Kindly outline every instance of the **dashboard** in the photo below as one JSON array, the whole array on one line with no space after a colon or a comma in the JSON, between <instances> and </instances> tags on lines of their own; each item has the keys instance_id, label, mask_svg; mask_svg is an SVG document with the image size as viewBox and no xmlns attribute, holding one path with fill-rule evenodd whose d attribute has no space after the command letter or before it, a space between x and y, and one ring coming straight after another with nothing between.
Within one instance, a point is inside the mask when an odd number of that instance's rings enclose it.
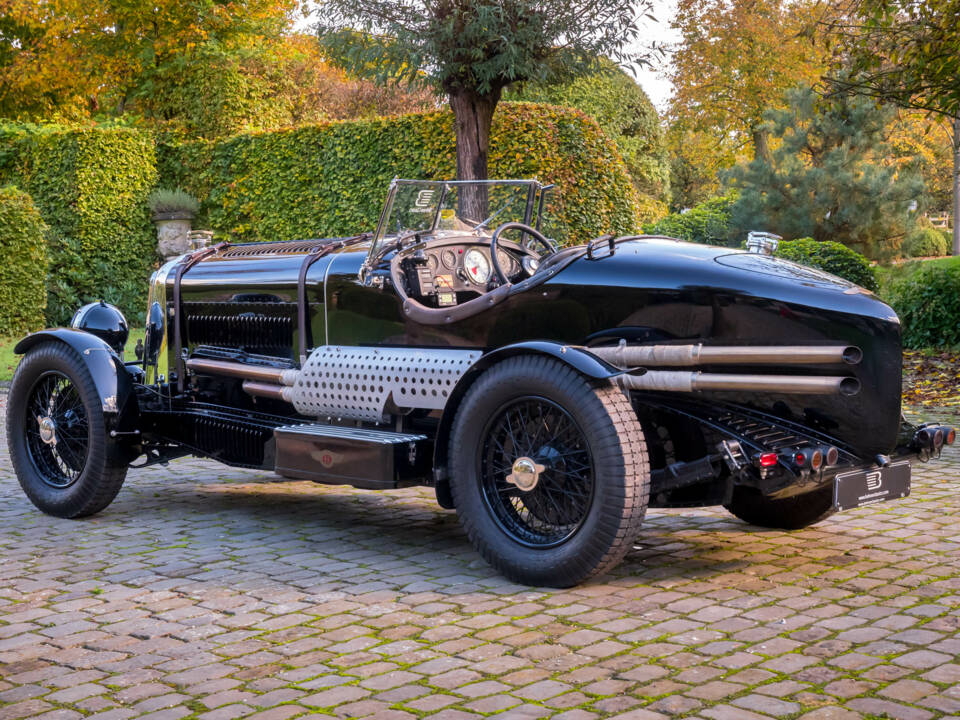
<instances>
[{"instance_id":1,"label":"dashboard","mask_svg":"<svg viewBox=\"0 0 960 720\"><path fill-rule=\"evenodd\" d=\"M492 264L489 245L485 243L458 243L425 247L405 258L401 264L411 295L430 305L443 306L455 305L469 298L462 295L467 292L471 296L487 292L498 279ZM504 273L511 282L533 275L537 268L537 257L511 243L502 242L497 258Z\"/></svg>"}]
</instances>

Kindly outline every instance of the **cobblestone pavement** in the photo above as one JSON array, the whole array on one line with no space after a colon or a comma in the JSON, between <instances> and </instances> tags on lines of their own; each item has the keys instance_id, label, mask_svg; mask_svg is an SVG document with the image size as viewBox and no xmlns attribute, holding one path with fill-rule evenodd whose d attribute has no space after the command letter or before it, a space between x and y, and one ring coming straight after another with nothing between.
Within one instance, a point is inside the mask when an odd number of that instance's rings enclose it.
<instances>
[{"instance_id":1,"label":"cobblestone pavement","mask_svg":"<svg viewBox=\"0 0 960 720\"><path fill-rule=\"evenodd\" d=\"M0 440L0 718L287 718L311 712L346 717L459 719L483 716L584 718L616 716L640 720L673 716L743 720L765 717L828 720L960 716L960 452L918 469L910 499L838 515L811 529L793 533L753 530L718 509L651 512L638 545L616 572L575 590L549 591L512 585L495 574L469 546L452 513L439 510L427 489L380 493L272 481L270 477L191 460L132 473L116 502L98 517L76 522L44 517L29 504L17 486Z\"/></svg>"}]
</instances>

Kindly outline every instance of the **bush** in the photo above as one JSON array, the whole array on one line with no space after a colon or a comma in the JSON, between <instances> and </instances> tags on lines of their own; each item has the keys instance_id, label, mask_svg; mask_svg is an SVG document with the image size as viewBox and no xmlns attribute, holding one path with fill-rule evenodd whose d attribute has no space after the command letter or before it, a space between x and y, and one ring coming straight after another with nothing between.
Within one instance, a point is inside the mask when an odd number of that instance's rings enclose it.
<instances>
[{"instance_id":1,"label":"bush","mask_svg":"<svg viewBox=\"0 0 960 720\"><path fill-rule=\"evenodd\" d=\"M6 143L5 162L0 166L1 180L13 181L30 194L49 228L49 265L47 322L52 325L66 324L77 307L86 302L103 299L119 306L131 319L142 315L149 275L156 259L155 236L147 211L146 195L156 182L154 143L150 134L128 129L95 129L55 131L23 132L0 136Z\"/></svg>"},{"instance_id":2,"label":"bush","mask_svg":"<svg viewBox=\"0 0 960 720\"><path fill-rule=\"evenodd\" d=\"M507 98L573 107L596 119L600 126L616 144L638 191L652 200L665 200L669 194L669 165L663 131L658 114L646 93L631 76L610 60L602 59L597 72L574 78L566 82L553 84L528 82L516 89L507 90Z\"/></svg>"},{"instance_id":3,"label":"bush","mask_svg":"<svg viewBox=\"0 0 960 720\"><path fill-rule=\"evenodd\" d=\"M826 241L816 241L810 237L780 243L775 254L778 257L823 270L874 292L879 289L874 269L865 257L838 242Z\"/></svg>"},{"instance_id":4,"label":"bush","mask_svg":"<svg viewBox=\"0 0 960 720\"><path fill-rule=\"evenodd\" d=\"M154 215L158 214L181 213L195 215L199 210L199 202L191 195L180 189L171 190L167 189L157 189L149 194L147 200L149 208Z\"/></svg>"},{"instance_id":5,"label":"bush","mask_svg":"<svg viewBox=\"0 0 960 720\"><path fill-rule=\"evenodd\" d=\"M910 348L935 347L957 347L960 343L960 265L935 265L931 264L906 278L893 284L889 291L888 300L899 316L903 327L903 345Z\"/></svg>"},{"instance_id":6,"label":"bush","mask_svg":"<svg viewBox=\"0 0 960 720\"><path fill-rule=\"evenodd\" d=\"M730 209L737 196L731 195L714 197L684 212L672 213L655 223L644 225L644 233L675 237L686 241L707 244L729 245L736 243L730 229Z\"/></svg>"},{"instance_id":7,"label":"bush","mask_svg":"<svg viewBox=\"0 0 960 720\"><path fill-rule=\"evenodd\" d=\"M45 278L47 265L45 226L29 195L11 186L0 188L0 256L6 260L0 265L0 336L20 335L43 327L46 298Z\"/></svg>"},{"instance_id":8,"label":"bush","mask_svg":"<svg viewBox=\"0 0 960 720\"><path fill-rule=\"evenodd\" d=\"M244 134L223 141L163 142L158 146L161 182L168 187L182 187L203 200L199 221L215 229L219 236L238 241L274 240L350 234L374 229L392 177L431 179L454 178L456 164L452 113L439 111L390 118L312 125L289 130ZM521 103L501 103L492 126L489 177L535 177L558 186L549 194L547 231L563 242L583 242L605 232L634 232L639 225L635 192L615 145L606 137L595 121L573 109Z\"/></svg>"},{"instance_id":9,"label":"bush","mask_svg":"<svg viewBox=\"0 0 960 720\"><path fill-rule=\"evenodd\" d=\"M950 248L950 243L941 231L933 227L917 228L908 235L902 246L903 255L908 258L927 257L939 257L947 255Z\"/></svg>"}]
</instances>

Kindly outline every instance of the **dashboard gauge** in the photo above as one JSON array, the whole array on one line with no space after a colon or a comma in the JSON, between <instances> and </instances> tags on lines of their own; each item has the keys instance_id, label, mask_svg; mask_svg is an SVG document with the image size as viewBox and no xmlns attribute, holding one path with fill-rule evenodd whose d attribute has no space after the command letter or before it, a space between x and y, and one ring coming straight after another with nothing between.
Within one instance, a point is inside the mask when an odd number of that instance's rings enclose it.
<instances>
[{"instance_id":1,"label":"dashboard gauge","mask_svg":"<svg viewBox=\"0 0 960 720\"><path fill-rule=\"evenodd\" d=\"M525 271L529 276L535 274L539 266L539 261L536 257L526 256L522 258L522 264Z\"/></svg>"},{"instance_id":2,"label":"dashboard gauge","mask_svg":"<svg viewBox=\"0 0 960 720\"><path fill-rule=\"evenodd\" d=\"M490 278L490 263L486 256L478 249L470 249L465 253L463 263L464 269L469 280L475 284L480 285L486 285Z\"/></svg>"},{"instance_id":3,"label":"dashboard gauge","mask_svg":"<svg viewBox=\"0 0 960 720\"><path fill-rule=\"evenodd\" d=\"M431 270L436 271L439 265L439 261L436 255L432 253L427 255L427 265Z\"/></svg>"},{"instance_id":4,"label":"dashboard gauge","mask_svg":"<svg viewBox=\"0 0 960 720\"><path fill-rule=\"evenodd\" d=\"M442 251L441 256L442 264L447 268L452 270L455 269L457 261L457 257L454 251L448 249Z\"/></svg>"}]
</instances>

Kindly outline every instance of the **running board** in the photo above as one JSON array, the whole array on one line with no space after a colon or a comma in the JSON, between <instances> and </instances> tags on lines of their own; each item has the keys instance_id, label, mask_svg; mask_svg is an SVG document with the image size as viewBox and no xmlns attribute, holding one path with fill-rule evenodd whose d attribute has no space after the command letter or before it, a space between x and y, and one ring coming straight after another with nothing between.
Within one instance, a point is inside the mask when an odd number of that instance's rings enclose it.
<instances>
[{"instance_id":1,"label":"running board","mask_svg":"<svg viewBox=\"0 0 960 720\"><path fill-rule=\"evenodd\" d=\"M429 477L432 454L431 443L425 435L322 424L303 424L278 427L273 431L276 442L276 473L284 477L307 480L325 484L348 485L365 489L392 489L408 485L425 483Z\"/></svg>"}]
</instances>

